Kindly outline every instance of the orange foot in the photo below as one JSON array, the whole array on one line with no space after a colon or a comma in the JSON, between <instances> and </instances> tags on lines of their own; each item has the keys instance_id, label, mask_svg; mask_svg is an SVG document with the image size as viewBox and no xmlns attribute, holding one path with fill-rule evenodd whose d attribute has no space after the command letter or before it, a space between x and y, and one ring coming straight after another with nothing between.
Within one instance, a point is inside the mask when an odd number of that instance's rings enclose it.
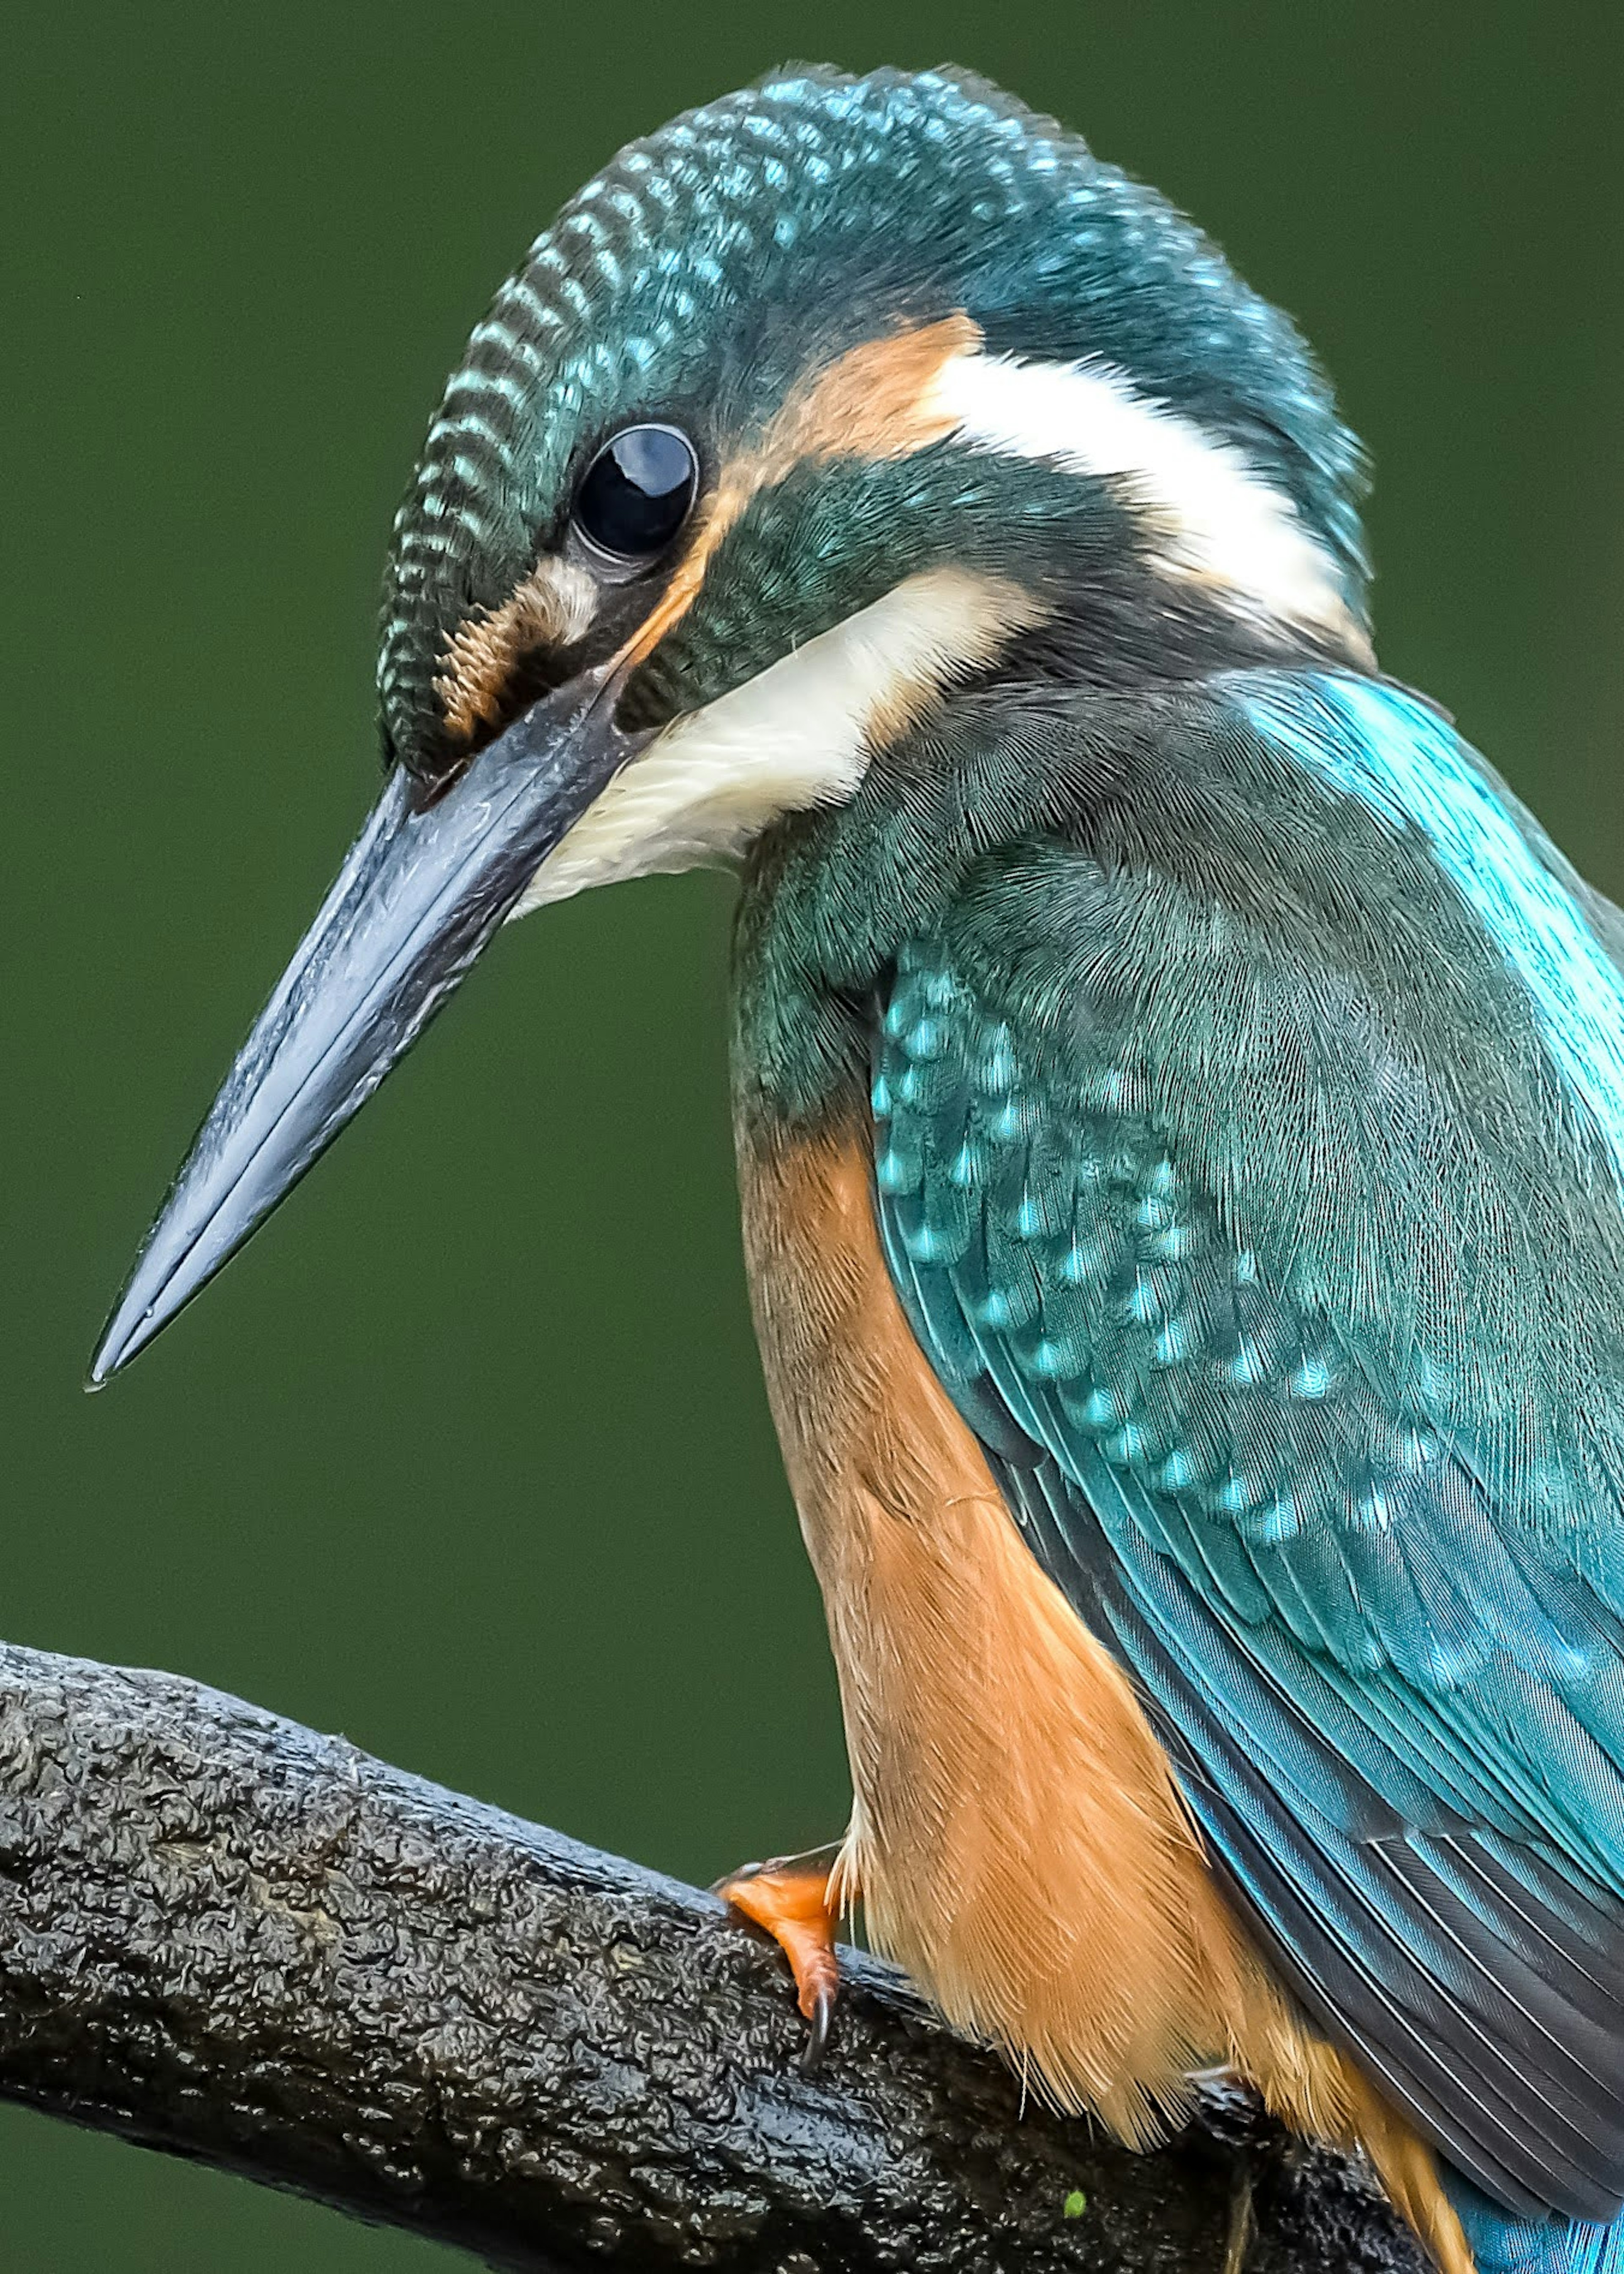
<instances>
[{"instance_id":1,"label":"orange foot","mask_svg":"<svg viewBox=\"0 0 1624 2274\"><path fill-rule=\"evenodd\" d=\"M828 1850L747 1865L717 1884L713 1891L741 1915L772 1936L789 1962L797 1988L800 2010L811 2027L801 2066L808 2073L818 2067L828 2044L841 1975L834 1945L837 1914L831 1903L831 1865L817 1857Z\"/></svg>"}]
</instances>

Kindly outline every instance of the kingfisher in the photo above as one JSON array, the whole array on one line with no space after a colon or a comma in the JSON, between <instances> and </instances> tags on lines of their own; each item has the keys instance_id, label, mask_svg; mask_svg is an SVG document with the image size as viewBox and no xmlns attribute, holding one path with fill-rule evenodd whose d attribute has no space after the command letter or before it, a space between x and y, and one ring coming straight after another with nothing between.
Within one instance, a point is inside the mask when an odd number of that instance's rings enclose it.
<instances>
[{"instance_id":1,"label":"kingfisher","mask_svg":"<svg viewBox=\"0 0 1624 2274\"><path fill-rule=\"evenodd\" d=\"M1624 917L1584 883L1440 708L1382 674L1372 644L1360 451L1301 336L1184 217L1062 128L969 73L791 66L628 146L561 211L471 333L393 530L378 669L386 774L378 804L222 1087L103 1336L92 1384L129 1362L249 1237L409 1048L506 920L613 879L720 862L736 870L731 1073L747 1267L771 1400L837 1660L854 1801L839 1852L746 1871L726 1891L786 1953L816 2042L838 1988L833 1922L849 1902L955 2027L1000 2049L1040 2092L1143 2148L1177 2124L1202 2068L1224 2065L1300 2134L1363 2151L1443 2274L1624 2273Z\"/></svg>"}]
</instances>

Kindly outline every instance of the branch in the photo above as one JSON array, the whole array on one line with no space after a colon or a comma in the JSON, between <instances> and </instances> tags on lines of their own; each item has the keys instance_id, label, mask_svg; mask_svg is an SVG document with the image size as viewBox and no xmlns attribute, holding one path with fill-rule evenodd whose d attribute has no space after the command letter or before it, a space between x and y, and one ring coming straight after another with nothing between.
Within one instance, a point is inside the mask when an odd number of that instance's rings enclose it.
<instances>
[{"instance_id":1,"label":"branch","mask_svg":"<svg viewBox=\"0 0 1624 2274\"><path fill-rule=\"evenodd\" d=\"M186 1681L0 1646L0 2096L461 2246L506 2269L725 2269L725 2274L1109 2269L1220 2271L1252 2206L1253 2274L1308 2274L1327 2267L1415 2274L1419 2262L1359 2169L1289 2141L1237 2090L1214 2087L1177 2144L1143 2158L1029 2106L999 2063L934 2024L892 1972L853 1953L831 2057L813 2079L796 2067L802 2029L775 1952L727 1920L715 1900L386 1767L356 1750Z\"/></svg>"}]
</instances>

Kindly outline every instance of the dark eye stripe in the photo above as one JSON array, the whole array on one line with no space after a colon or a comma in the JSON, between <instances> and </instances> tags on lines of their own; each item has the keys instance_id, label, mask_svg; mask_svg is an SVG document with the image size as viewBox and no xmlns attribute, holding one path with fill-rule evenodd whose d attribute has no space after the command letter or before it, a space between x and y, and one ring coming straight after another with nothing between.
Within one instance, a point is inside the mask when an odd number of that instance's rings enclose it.
<instances>
[{"instance_id":1,"label":"dark eye stripe","mask_svg":"<svg viewBox=\"0 0 1624 2274\"><path fill-rule=\"evenodd\" d=\"M694 447L686 435L671 425L647 424L627 427L605 443L583 477L575 500L574 518L577 529L591 546L619 561L653 560L671 544L688 516L698 485L698 461Z\"/></svg>"}]
</instances>

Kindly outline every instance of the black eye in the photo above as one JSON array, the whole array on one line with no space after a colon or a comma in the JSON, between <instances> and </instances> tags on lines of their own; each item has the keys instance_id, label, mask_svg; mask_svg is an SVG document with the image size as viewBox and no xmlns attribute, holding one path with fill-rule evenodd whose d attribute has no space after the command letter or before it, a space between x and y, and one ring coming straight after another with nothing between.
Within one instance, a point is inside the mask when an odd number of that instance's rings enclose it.
<instances>
[{"instance_id":1,"label":"black eye","mask_svg":"<svg viewBox=\"0 0 1624 2274\"><path fill-rule=\"evenodd\" d=\"M694 447L683 433L669 425L649 424L627 427L603 447L581 480L574 507L575 524L592 546L619 561L643 562L662 553L677 534L688 515L698 484L698 463Z\"/></svg>"}]
</instances>

